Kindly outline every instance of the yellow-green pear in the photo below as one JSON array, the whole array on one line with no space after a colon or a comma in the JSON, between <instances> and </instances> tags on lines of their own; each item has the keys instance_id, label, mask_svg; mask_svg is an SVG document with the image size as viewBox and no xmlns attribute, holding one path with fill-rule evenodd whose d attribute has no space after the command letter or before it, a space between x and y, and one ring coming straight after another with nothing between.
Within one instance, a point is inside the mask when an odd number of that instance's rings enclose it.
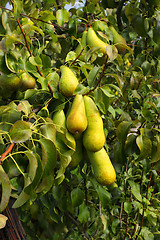
<instances>
[{"instance_id":1,"label":"yellow-green pear","mask_svg":"<svg viewBox=\"0 0 160 240\"><path fill-rule=\"evenodd\" d=\"M21 83L20 88L23 92L24 91L28 89L33 89L35 86L35 80L32 76L25 72L21 73L23 74L20 74Z\"/></svg>"},{"instance_id":2,"label":"yellow-green pear","mask_svg":"<svg viewBox=\"0 0 160 240\"><path fill-rule=\"evenodd\" d=\"M126 50L126 48L122 45L127 45L126 41L116 30L113 26L110 26L109 28L112 33L113 37L113 41L117 49L120 54L124 53Z\"/></svg>"},{"instance_id":3,"label":"yellow-green pear","mask_svg":"<svg viewBox=\"0 0 160 240\"><path fill-rule=\"evenodd\" d=\"M2 74L4 75L0 75L0 87L6 91L7 89L7 91L9 90L13 92L14 91L18 90L20 86L20 78L18 76L14 74L8 75Z\"/></svg>"},{"instance_id":4,"label":"yellow-green pear","mask_svg":"<svg viewBox=\"0 0 160 240\"><path fill-rule=\"evenodd\" d=\"M76 134L82 133L87 127L87 117L86 117L84 101L83 96L79 94L77 94L74 98L71 108L71 109L68 115L66 123L68 129L71 133Z\"/></svg>"},{"instance_id":5,"label":"yellow-green pear","mask_svg":"<svg viewBox=\"0 0 160 240\"><path fill-rule=\"evenodd\" d=\"M81 161L83 158L82 142L82 137L81 137L77 139L76 140L76 147L75 151L72 156L71 159L72 157L70 164L69 162L69 167L71 168L75 168Z\"/></svg>"},{"instance_id":6,"label":"yellow-green pear","mask_svg":"<svg viewBox=\"0 0 160 240\"><path fill-rule=\"evenodd\" d=\"M87 128L83 134L83 144L85 148L89 151L94 152L99 151L104 145L106 140L104 131L103 126L103 121L100 114L98 109L96 105L92 99L88 96L84 96L84 100L86 112L87 119L88 123Z\"/></svg>"},{"instance_id":7,"label":"yellow-green pear","mask_svg":"<svg viewBox=\"0 0 160 240\"><path fill-rule=\"evenodd\" d=\"M80 61L81 60L84 61L85 59L85 55L87 51L87 41L86 43L87 39L87 30L85 30L82 35L81 41L80 42L75 50L76 54L76 55ZM80 52L81 54L79 57Z\"/></svg>"},{"instance_id":8,"label":"yellow-green pear","mask_svg":"<svg viewBox=\"0 0 160 240\"><path fill-rule=\"evenodd\" d=\"M103 147L100 151L95 152L91 152L87 151L87 152L89 159L90 160L94 175L97 181L101 184L106 186L110 185L114 183L116 178L116 173L114 168L106 151Z\"/></svg>"},{"instance_id":9,"label":"yellow-green pear","mask_svg":"<svg viewBox=\"0 0 160 240\"><path fill-rule=\"evenodd\" d=\"M99 47L101 51L105 54L106 54L106 48L108 45L108 44L104 42L98 37L96 33L91 26L88 30L87 35L87 41L88 45L92 48L93 47Z\"/></svg>"},{"instance_id":10,"label":"yellow-green pear","mask_svg":"<svg viewBox=\"0 0 160 240\"><path fill-rule=\"evenodd\" d=\"M61 71L61 77L59 81L59 90L62 94L63 95L67 97L69 97L73 96L73 92L74 92L78 84L79 83L77 78L75 74L73 72L69 67L63 65L63 67L62 65L60 69Z\"/></svg>"},{"instance_id":11,"label":"yellow-green pear","mask_svg":"<svg viewBox=\"0 0 160 240\"><path fill-rule=\"evenodd\" d=\"M54 123L55 123L57 131L56 134L56 138L60 139L62 141L68 146L71 148L75 149L76 145L75 139L73 135L70 133L68 131L66 127L66 118L63 110L59 110L57 111L53 114L53 118L52 118Z\"/></svg>"}]
</instances>

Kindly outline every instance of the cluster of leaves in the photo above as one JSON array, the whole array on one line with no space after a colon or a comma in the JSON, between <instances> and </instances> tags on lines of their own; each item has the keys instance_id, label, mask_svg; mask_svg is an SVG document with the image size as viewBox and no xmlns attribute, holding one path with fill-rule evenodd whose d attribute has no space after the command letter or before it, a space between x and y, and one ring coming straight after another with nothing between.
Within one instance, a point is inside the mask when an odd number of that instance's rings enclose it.
<instances>
[{"instance_id":1,"label":"cluster of leaves","mask_svg":"<svg viewBox=\"0 0 160 240\"><path fill-rule=\"evenodd\" d=\"M27 233L29 239L140 239L158 239L160 232L159 220L160 216L159 199L160 181L159 177L160 159L160 94L159 77L160 61L159 52L160 34L159 3L155 1L141 1L137 0L125 1L86 1L83 7L66 10L69 3L73 6L76 1L56 1L52 0L38 1L25 1L15 0L11 2L13 8L9 11L5 10L6 0L0 8L0 21L2 25L0 32L0 74L15 75L21 70L27 72L37 80L35 88L20 92L21 91L2 92L0 99L0 154L2 155L10 144L14 142L13 150L6 155L0 168L0 180L2 188L0 211L4 210L11 196L16 199L14 205L18 210ZM75 93L89 94L94 98L103 118L106 136L106 147L117 173L116 185L107 188L98 184L92 174L92 170L89 163L85 160L74 169L67 167L74 151L72 142L67 136L66 129L57 129L52 120L53 113L64 108L66 114L73 99L62 96L57 89L60 75L59 67L64 64L68 65L76 73L79 83ZM113 47L111 52L107 51L109 58L106 60L97 48L87 48L84 60L80 60L75 51L83 32L90 24L101 38ZM123 55L114 52L113 37L108 27L108 23L119 29L129 45ZM63 138L63 143L56 138L57 131Z\"/></svg>"}]
</instances>

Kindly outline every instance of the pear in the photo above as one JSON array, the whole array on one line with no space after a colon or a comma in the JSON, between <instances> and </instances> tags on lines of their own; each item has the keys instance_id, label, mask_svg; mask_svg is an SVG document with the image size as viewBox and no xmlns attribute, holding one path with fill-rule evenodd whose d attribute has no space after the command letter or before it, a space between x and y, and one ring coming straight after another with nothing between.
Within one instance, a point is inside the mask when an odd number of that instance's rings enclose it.
<instances>
[{"instance_id":1,"label":"pear","mask_svg":"<svg viewBox=\"0 0 160 240\"><path fill-rule=\"evenodd\" d=\"M66 118L63 110L59 110L53 114L53 118L52 119L56 126L56 131L57 129L56 135L56 139L58 139L63 142L68 146L71 148L75 149L76 148L76 144L74 136L70 133L68 131L66 127Z\"/></svg>"},{"instance_id":2,"label":"pear","mask_svg":"<svg viewBox=\"0 0 160 240\"><path fill-rule=\"evenodd\" d=\"M125 46L124 48L123 45L127 45L126 42L126 41L116 30L113 26L110 26L109 28L112 33L113 37L113 41L117 49L120 54L124 53L126 50Z\"/></svg>"},{"instance_id":3,"label":"pear","mask_svg":"<svg viewBox=\"0 0 160 240\"><path fill-rule=\"evenodd\" d=\"M101 184L106 186L110 185L114 183L116 178L116 173L114 168L106 151L103 147L102 149L96 152L91 152L87 151L87 152L89 159L90 160L94 175L97 181Z\"/></svg>"},{"instance_id":4,"label":"pear","mask_svg":"<svg viewBox=\"0 0 160 240\"><path fill-rule=\"evenodd\" d=\"M83 96L79 94L77 94L74 99L72 104L71 109L67 118L66 124L69 131L74 134L78 134L84 132L87 127L87 117L86 117L84 101Z\"/></svg>"},{"instance_id":5,"label":"pear","mask_svg":"<svg viewBox=\"0 0 160 240\"><path fill-rule=\"evenodd\" d=\"M87 51L87 42L86 44L87 36L87 31L85 30L82 35L82 37L80 42L75 50L76 54L76 56L77 56L79 60L84 61L85 59L85 55ZM83 48L83 50L82 54L81 52ZM80 52L81 54L80 56L79 57Z\"/></svg>"},{"instance_id":6,"label":"pear","mask_svg":"<svg viewBox=\"0 0 160 240\"><path fill-rule=\"evenodd\" d=\"M13 92L19 89L20 85L20 78L18 76L14 74L13 76L13 74L7 75L3 74L5 75L1 75L0 78L0 87L6 91L7 90L8 92L8 90Z\"/></svg>"},{"instance_id":7,"label":"pear","mask_svg":"<svg viewBox=\"0 0 160 240\"><path fill-rule=\"evenodd\" d=\"M103 121L100 115L99 111L94 102L89 96L84 96L84 100L87 118L88 124L87 128L83 134L83 144L85 148L89 151L94 152L98 151L104 146L106 138L105 139L105 135L103 127Z\"/></svg>"},{"instance_id":8,"label":"pear","mask_svg":"<svg viewBox=\"0 0 160 240\"><path fill-rule=\"evenodd\" d=\"M66 66L62 65L60 69L61 69L61 77L59 81L59 90L62 94L63 95L67 97L69 97L73 96L73 92L74 92L78 84L79 83L77 78L70 68Z\"/></svg>"},{"instance_id":9,"label":"pear","mask_svg":"<svg viewBox=\"0 0 160 240\"><path fill-rule=\"evenodd\" d=\"M72 168L78 167L76 166L82 161L83 157L82 142L82 137L81 137L77 139L76 140L76 149L72 156L71 162L69 163L69 167Z\"/></svg>"},{"instance_id":10,"label":"pear","mask_svg":"<svg viewBox=\"0 0 160 240\"><path fill-rule=\"evenodd\" d=\"M101 51L105 54L106 54L106 48L108 45L108 44L102 41L96 34L92 27L91 26L88 30L87 35L87 41L88 45L92 48L93 47L99 47Z\"/></svg>"},{"instance_id":11,"label":"pear","mask_svg":"<svg viewBox=\"0 0 160 240\"><path fill-rule=\"evenodd\" d=\"M24 91L28 89L33 89L35 86L35 79L31 76L25 72L24 72L20 75L21 83L20 88L23 92Z\"/></svg>"}]
</instances>

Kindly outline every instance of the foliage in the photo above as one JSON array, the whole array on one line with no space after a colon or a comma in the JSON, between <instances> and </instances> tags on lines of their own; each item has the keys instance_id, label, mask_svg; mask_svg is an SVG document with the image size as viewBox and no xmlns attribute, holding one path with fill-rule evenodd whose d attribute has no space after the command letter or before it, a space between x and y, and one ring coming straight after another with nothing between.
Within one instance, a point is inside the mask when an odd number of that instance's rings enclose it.
<instances>
[{"instance_id":1,"label":"foliage","mask_svg":"<svg viewBox=\"0 0 160 240\"><path fill-rule=\"evenodd\" d=\"M158 1L135 0L127 1L120 0L110 1L87 1L78 8L73 7L76 1L49 0L29 1L14 0L10 2L11 10L7 11L6 7L7 1L2 2L0 8L0 74L8 79L21 76L24 71L36 80L36 87L22 91L17 78L17 85L7 88L0 78L0 151L2 163L0 167L0 179L2 191L0 207L1 213L12 196L15 200L13 207L17 208L29 239L123 239L146 240L159 239L160 229L160 200L159 196L160 186L159 170L160 166L160 81L159 77L160 69L160 60L159 53L160 33L159 28L160 24L159 5ZM60 76L60 68L63 65L69 66L77 76L79 83L74 93L92 96L102 116L106 135L106 142L105 146L117 173L116 183L111 186L101 186L95 179L85 151L83 151L83 159L78 166L73 169L68 166L76 147L74 138L65 127L59 128L52 119L54 113L60 110L64 110L66 117L73 101L74 97L64 97L59 91L58 85ZM77 56L76 48L81 41L82 33L91 26L99 37L108 44L106 48L107 57L96 47L91 48L87 45ZM122 53L118 53L109 25L113 26L126 41L127 45L120 44L126 50ZM69 3L71 8L67 11Z\"/></svg>"}]
</instances>

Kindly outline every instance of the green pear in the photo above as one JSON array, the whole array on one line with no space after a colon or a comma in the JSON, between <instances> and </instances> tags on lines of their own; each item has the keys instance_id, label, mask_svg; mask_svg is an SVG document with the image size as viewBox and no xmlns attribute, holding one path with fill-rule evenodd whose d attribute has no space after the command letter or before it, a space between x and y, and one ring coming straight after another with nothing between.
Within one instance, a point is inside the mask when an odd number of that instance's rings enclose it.
<instances>
[{"instance_id":1,"label":"green pear","mask_svg":"<svg viewBox=\"0 0 160 240\"><path fill-rule=\"evenodd\" d=\"M83 157L82 142L82 137L81 137L77 139L76 140L76 149L72 156L71 162L69 163L69 167L72 168L74 168L82 161Z\"/></svg>"},{"instance_id":2,"label":"green pear","mask_svg":"<svg viewBox=\"0 0 160 240\"><path fill-rule=\"evenodd\" d=\"M76 134L82 133L87 127L87 117L86 117L84 101L83 96L79 94L77 94L74 99L72 104L71 109L68 115L66 123L68 129L71 133Z\"/></svg>"},{"instance_id":3,"label":"green pear","mask_svg":"<svg viewBox=\"0 0 160 240\"><path fill-rule=\"evenodd\" d=\"M24 72L20 75L21 83L20 88L23 92L24 91L28 89L33 89L35 86L35 79L31 76L25 72Z\"/></svg>"},{"instance_id":4,"label":"green pear","mask_svg":"<svg viewBox=\"0 0 160 240\"><path fill-rule=\"evenodd\" d=\"M20 85L20 78L16 75L11 74L9 75L0 75L0 86L2 90L3 88L6 92L6 89L8 92L8 90L13 92L19 89Z\"/></svg>"},{"instance_id":5,"label":"green pear","mask_svg":"<svg viewBox=\"0 0 160 240\"><path fill-rule=\"evenodd\" d=\"M116 30L113 26L110 26L109 28L112 33L113 37L113 41L117 49L120 54L124 53L126 50L126 48L122 45L127 45L126 42L126 41Z\"/></svg>"},{"instance_id":6,"label":"green pear","mask_svg":"<svg viewBox=\"0 0 160 240\"><path fill-rule=\"evenodd\" d=\"M89 96L84 96L84 100L87 118L88 124L87 128L83 134L83 144L85 148L89 151L94 152L98 151L104 146L106 138L105 139L105 135L103 127L103 121L99 112L99 111L94 102Z\"/></svg>"},{"instance_id":7,"label":"green pear","mask_svg":"<svg viewBox=\"0 0 160 240\"><path fill-rule=\"evenodd\" d=\"M56 135L56 139L58 139L65 143L65 144L71 148L75 149L76 148L76 144L74 136L70 133L68 131L66 127L66 118L63 110L59 110L53 114L53 118L52 119L56 126L56 131L57 129Z\"/></svg>"},{"instance_id":8,"label":"green pear","mask_svg":"<svg viewBox=\"0 0 160 240\"><path fill-rule=\"evenodd\" d=\"M78 81L78 80L76 76L69 67L65 66L61 66L60 71L61 69L61 77L59 81L59 90L62 94L63 95L67 97L69 97L73 96L73 92L74 92L79 82Z\"/></svg>"},{"instance_id":9,"label":"green pear","mask_svg":"<svg viewBox=\"0 0 160 240\"><path fill-rule=\"evenodd\" d=\"M114 168L106 151L103 147L102 149L96 152L91 152L87 151L87 152L89 159L90 160L94 175L97 181L101 184L106 186L110 185L114 183L116 178L116 173Z\"/></svg>"},{"instance_id":10,"label":"green pear","mask_svg":"<svg viewBox=\"0 0 160 240\"><path fill-rule=\"evenodd\" d=\"M85 30L82 35L81 41L80 42L75 50L76 54L76 55L78 58L80 60L84 61L85 59L85 55L87 51L87 42L86 44L87 38L87 31ZM80 56L79 57L80 52L81 54ZM81 52L83 50L82 54Z\"/></svg>"},{"instance_id":11,"label":"green pear","mask_svg":"<svg viewBox=\"0 0 160 240\"><path fill-rule=\"evenodd\" d=\"M95 47L99 47L102 53L103 52L105 55L106 53L106 48L108 45L108 44L104 42L99 38L91 26L88 30L87 35L87 41L88 45L92 48Z\"/></svg>"}]
</instances>

